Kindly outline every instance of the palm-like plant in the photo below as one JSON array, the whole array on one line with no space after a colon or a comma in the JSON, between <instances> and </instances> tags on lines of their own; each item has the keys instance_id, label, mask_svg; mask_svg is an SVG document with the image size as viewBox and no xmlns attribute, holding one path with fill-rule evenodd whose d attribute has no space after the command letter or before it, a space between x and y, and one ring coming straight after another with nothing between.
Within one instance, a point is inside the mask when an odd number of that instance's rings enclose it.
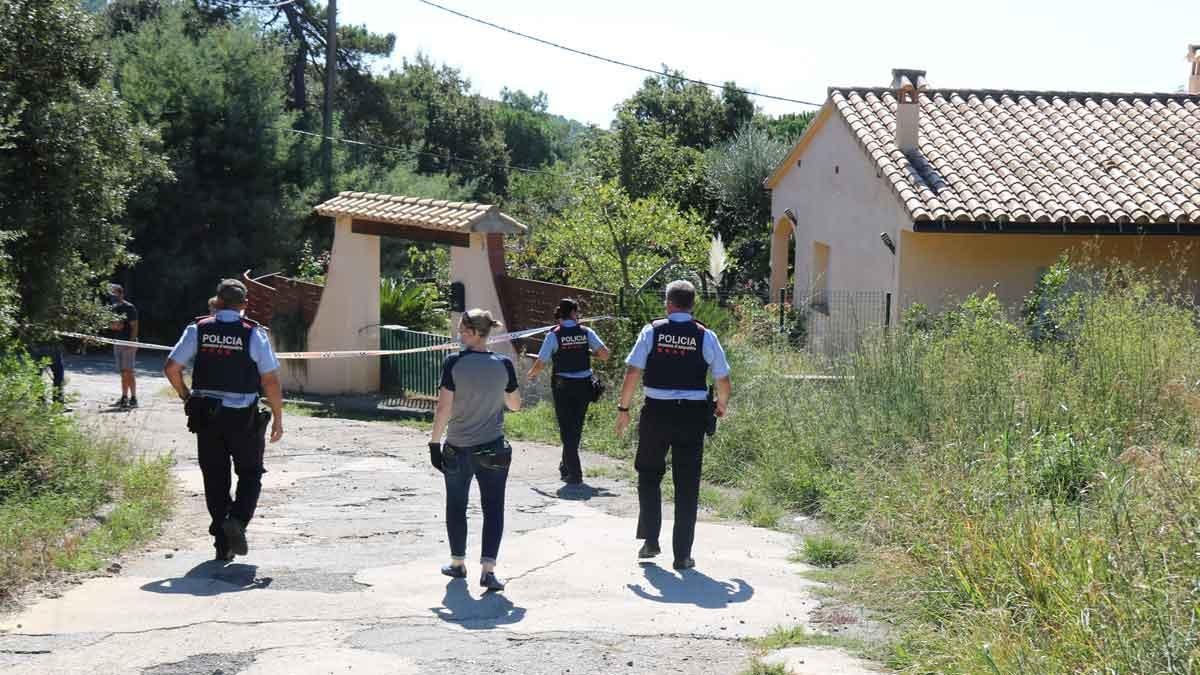
<instances>
[{"instance_id":1,"label":"palm-like plant","mask_svg":"<svg viewBox=\"0 0 1200 675\"><path fill-rule=\"evenodd\" d=\"M383 324L404 326L412 330L432 332L445 330L447 305L434 284L405 281L394 279L382 279L380 290L380 320Z\"/></svg>"}]
</instances>

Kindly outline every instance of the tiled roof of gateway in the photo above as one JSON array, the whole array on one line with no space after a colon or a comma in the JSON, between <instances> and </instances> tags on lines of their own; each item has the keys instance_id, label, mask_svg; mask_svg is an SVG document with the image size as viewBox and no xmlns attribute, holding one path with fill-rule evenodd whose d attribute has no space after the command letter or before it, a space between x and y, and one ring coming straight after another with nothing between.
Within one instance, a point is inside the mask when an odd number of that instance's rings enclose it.
<instances>
[{"instance_id":1,"label":"tiled roof of gateway","mask_svg":"<svg viewBox=\"0 0 1200 675\"><path fill-rule=\"evenodd\" d=\"M517 230L524 230L525 226L514 219L500 212L498 206L464 202L458 202L362 192L341 192L339 195L317 206L315 211L322 216L349 216L357 219L457 232L471 232L475 225L492 216Z\"/></svg>"},{"instance_id":2,"label":"tiled roof of gateway","mask_svg":"<svg viewBox=\"0 0 1200 675\"><path fill-rule=\"evenodd\" d=\"M928 90L920 92L919 150L905 155L895 141L896 98L891 90L874 88L831 88L830 99L894 189L915 222L946 220L954 221L1083 224L1095 223L1200 224L1200 96L1162 94L1124 94L974 90Z\"/></svg>"}]
</instances>

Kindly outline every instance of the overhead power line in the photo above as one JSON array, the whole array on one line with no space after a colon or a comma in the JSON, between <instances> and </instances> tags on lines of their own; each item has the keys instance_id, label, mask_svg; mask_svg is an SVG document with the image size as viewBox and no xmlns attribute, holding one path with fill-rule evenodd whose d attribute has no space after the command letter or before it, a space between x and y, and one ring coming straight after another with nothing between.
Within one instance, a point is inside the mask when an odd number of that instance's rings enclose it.
<instances>
[{"instance_id":1,"label":"overhead power line","mask_svg":"<svg viewBox=\"0 0 1200 675\"><path fill-rule=\"evenodd\" d=\"M211 0L217 3L237 8L250 9L278 9L295 3L297 0L283 0L279 2L271 3L243 3L232 0Z\"/></svg>"},{"instance_id":2,"label":"overhead power line","mask_svg":"<svg viewBox=\"0 0 1200 675\"><path fill-rule=\"evenodd\" d=\"M642 72L675 80L721 89L729 89L751 96L778 101L818 107L822 107L823 103L809 101L759 92L734 86L729 86L687 77L642 66L578 49L525 33L482 19L458 11L428 0L417 0L421 3L467 20L522 38L588 58Z\"/></svg>"},{"instance_id":3,"label":"overhead power line","mask_svg":"<svg viewBox=\"0 0 1200 675\"><path fill-rule=\"evenodd\" d=\"M411 149L333 136L328 136L312 132L285 127L277 127L281 130L329 141L403 153L413 156L423 156L443 160L493 168L501 168L526 173L560 176L570 178L575 176L569 172L557 172L518 166L501 162L492 162L461 157L453 155Z\"/></svg>"}]
</instances>

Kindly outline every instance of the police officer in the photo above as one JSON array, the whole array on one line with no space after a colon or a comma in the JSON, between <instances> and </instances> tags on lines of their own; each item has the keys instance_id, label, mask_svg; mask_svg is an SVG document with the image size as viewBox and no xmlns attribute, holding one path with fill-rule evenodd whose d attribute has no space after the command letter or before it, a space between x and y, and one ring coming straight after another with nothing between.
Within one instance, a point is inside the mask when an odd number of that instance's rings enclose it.
<instances>
[{"instance_id":1,"label":"police officer","mask_svg":"<svg viewBox=\"0 0 1200 675\"><path fill-rule=\"evenodd\" d=\"M626 361L627 369L618 402L617 433L624 436L630 421L629 408L639 379L643 380L645 400L640 416L635 468L638 474L639 516L636 537L645 541L637 556L643 560L660 554L659 536L662 524L661 481L665 474L667 452L671 451L675 498L673 542L674 570L685 570L696 566L692 554L702 466L703 440L710 415L724 416L731 392L728 363L717 336L692 317L696 289L689 281L673 281L666 287L665 302L667 316L644 327ZM707 375L711 372L715 381L717 394L713 411L707 395Z\"/></svg>"},{"instance_id":2,"label":"police officer","mask_svg":"<svg viewBox=\"0 0 1200 675\"><path fill-rule=\"evenodd\" d=\"M591 360L593 353L598 360L607 361L610 352L592 328L579 326L578 304L574 299L566 298L561 300L555 314L558 324L546 337L539 352L537 360L528 374L528 380L533 383L547 363L552 363L552 395L563 448L559 469L561 479L569 485L582 484L582 470L579 454L579 447L588 407L595 396Z\"/></svg>"},{"instance_id":3,"label":"police officer","mask_svg":"<svg viewBox=\"0 0 1200 675\"><path fill-rule=\"evenodd\" d=\"M258 411L259 391L265 391L273 418L270 442L276 442L283 436L281 387L277 374L279 365L264 329L255 322L243 317L247 294L245 286L237 279L225 279L218 285L219 307L214 316L201 318L187 327L169 356L164 372L181 399L185 401L189 428L197 435L199 464L202 472L206 503L211 519L209 531L213 536L217 559L227 561L248 552L245 528L253 516L261 489L262 454L265 414ZM183 380L183 368L194 360L191 392ZM235 498L230 498L230 460L238 477Z\"/></svg>"}]
</instances>

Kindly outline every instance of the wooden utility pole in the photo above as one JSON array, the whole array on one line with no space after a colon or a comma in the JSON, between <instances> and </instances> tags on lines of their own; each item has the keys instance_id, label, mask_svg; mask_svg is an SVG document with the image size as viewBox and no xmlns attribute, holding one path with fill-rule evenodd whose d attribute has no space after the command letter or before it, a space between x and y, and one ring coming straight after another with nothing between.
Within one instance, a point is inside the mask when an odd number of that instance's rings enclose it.
<instances>
[{"instance_id":1,"label":"wooden utility pole","mask_svg":"<svg viewBox=\"0 0 1200 675\"><path fill-rule=\"evenodd\" d=\"M322 150L324 181L324 190L326 199L333 196L333 100L336 82L337 55L336 49L337 17L337 0L328 0L328 13L326 63L326 77L324 97L324 108Z\"/></svg>"}]
</instances>

